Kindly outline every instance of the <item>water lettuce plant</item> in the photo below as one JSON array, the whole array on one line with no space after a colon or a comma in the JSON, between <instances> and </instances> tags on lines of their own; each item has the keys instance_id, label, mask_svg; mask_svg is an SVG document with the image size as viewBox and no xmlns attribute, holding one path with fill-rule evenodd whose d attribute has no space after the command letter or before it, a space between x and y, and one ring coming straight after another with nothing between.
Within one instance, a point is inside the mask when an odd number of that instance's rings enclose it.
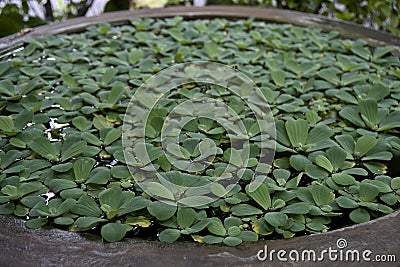
<instances>
[{"instance_id":1,"label":"water lettuce plant","mask_svg":"<svg viewBox=\"0 0 400 267\"><path fill-rule=\"evenodd\" d=\"M202 243L235 246L245 242L322 232L373 219L398 209L400 198L400 173L397 164L400 158L400 61L393 47L370 48L365 41L342 39L336 31L323 32L318 28L271 24L249 20L206 19L186 21L179 17L164 19L132 19L129 25L114 27L106 23L90 27L82 33L62 34L26 40L23 48L0 60L0 214L12 214L26 220L27 228L38 228L47 224L72 231L100 234L108 242L120 241L126 236L173 242L179 240L191 240ZM261 184L254 185L251 181L260 152L261 134L249 109L239 98L223 87L197 83L182 85L160 102L146 127L146 148L150 155L149 160L167 180L186 185L201 184L222 174L229 160L238 168L239 183L227 186L215 185L211 191L218 199L205 205L193 207L189 197L177 207L149 196L134 182L141 177L132 177L122 150L122 124L127 106L138 87L152 75L174 63L211 59L238 69L255 82L269 103L276 125L276 152L272 167ZM184 101L204 96L220 99L240 115L251 141L248 161L242 158L242 152L230 146L227 131L213 120L201 118L190 121L179 134L179 144L170 144L165 151L159 146L163 121L170 111ZM207 168L194 173L178 170L168 159L166 153L194 161L206 158L210 143L205 142L206 138L216 143L215 156ZM156 195L164 199L174 199L167 186L154 183L150 189ZM143 105L153 101L142 97Z\"/></svg>"}]
</instances>

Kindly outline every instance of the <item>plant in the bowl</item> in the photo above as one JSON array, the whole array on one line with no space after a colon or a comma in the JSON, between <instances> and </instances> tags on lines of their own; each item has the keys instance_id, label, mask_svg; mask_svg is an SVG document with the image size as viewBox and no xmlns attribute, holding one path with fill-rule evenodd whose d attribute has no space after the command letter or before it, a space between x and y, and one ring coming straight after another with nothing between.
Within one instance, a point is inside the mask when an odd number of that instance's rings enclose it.
<instances>
[{"instance_id":1,"label":"plant in the bowl","mask_svg":"<svg viewBox=\"0 0 400 267\"><path fill-rule=\"evenodd\" d=\"M165 19L133 19L130 25L116 27L106 24L90 27L82 33L48 36L26 40L23 48L2 59L0 63L0 214L11 214L26 219L26 227L37 228L48 224L72 231L98 233L107 241L112 242L135 236L158 239L165 242L188 239L207 244L223 243L232 247L244 242L322 232L373 219L398 209L400 197L400 176L391 165L400 159L400 62L392 47L370 48L365 41L341 39L336 32L323 32L318 28L271 24L249 20L202 19L186 21L179 17ZM156 200L135 183L142 178L130 173L122 146L122 126L125 112L134 93L149 77L174 63L200 61L216 61L234 67L252 79L268 101L276 126L275 157L270 170L259 185L252 181L260 154L263 137L249 106L225 87L193 82L179 86L159 102L145 129L146 143L144 148L150 155L142 171L151 164L167 181L189 186L217 180L231 164L239 171L233 174L240 181L231 185L217 184L210 189L217 200L193 207L189 192L178 206L168 205L175 197L166 184L151 183L149 188ZM214 120L203 118L191 119L177 134L179 142L163 148L160 143L163 123L173 109L185 114L184 101L207 97L223 102L239 116L244 126L230 129L234 134L245 133L250 141L247 159L242 150L231 146L228 131ZM208 159L208 150L215 154L207 168L187 173L170 162L171 158L195 161ZM140 101L144 107L155 101L144 96Z\"/></svg>"}]
</instances>

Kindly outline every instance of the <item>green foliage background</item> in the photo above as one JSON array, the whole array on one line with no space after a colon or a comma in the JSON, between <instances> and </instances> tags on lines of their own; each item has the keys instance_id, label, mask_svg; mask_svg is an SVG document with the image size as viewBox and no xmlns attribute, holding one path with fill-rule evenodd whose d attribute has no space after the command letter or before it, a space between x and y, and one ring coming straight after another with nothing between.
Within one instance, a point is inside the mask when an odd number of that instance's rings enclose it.
<instances>
[{"instance_id":1,"label":"green foliage background","mask_svg":"<svg viewBox=\"0 0 400 267\"><path fill-rule=\"evenodd\" d=\"M395 0L331 0L327 1L319 0L304 1L288 0L284 1L268 0L208 0L206 5L242 5L266 7L272 7L307 12L350 21L375 29L389 32L396 35L400 34L399 20L400 14L400 8L399 1ZM21 0L22 8L13 3L9 0L5 0L2 7L0 4L0 36L5 36L19 31L25 28L33 27L53 21L59 21L78 16L84 16L93 4L94 0L69 1L64 10L53 10L52 6L45 0ZM113 11L127 9L129 8L129 0L110 0L106 6L105 11ZM36 1L42 8L45 18L44 20L36 16L29 13L29 4ZM181 0L169 0L166 6L187 5L191 5L193 1Z\"/></svg>"}]
</instances>

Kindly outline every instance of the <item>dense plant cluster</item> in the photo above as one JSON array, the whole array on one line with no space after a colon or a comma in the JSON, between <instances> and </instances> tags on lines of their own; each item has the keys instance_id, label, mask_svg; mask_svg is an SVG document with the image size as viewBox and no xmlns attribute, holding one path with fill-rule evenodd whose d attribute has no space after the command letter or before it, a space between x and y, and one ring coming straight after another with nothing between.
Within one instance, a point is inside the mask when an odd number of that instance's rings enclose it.
<instances>
[{"instance_id":1,"label":"dense plant cluster","mask_svg":"<svg viewBox=\"0 0 400 267\"><path fill-rule=\"evenodd\" d=\"M23 49L0 61L0 214L13 214L25 219L27 228L38 228L47 224L78 232L100 232L105 241L114 242L129 236L156 238L165 242L186 239L207 243L223 243L233 246L244 242L322 232L352 224L365 222L398 209L400 196L400 177L395 165L400 156L400 81L399 58L392 54L393 47L369 48L365 41L340 39L337 32L324 33L318 28L305 28L244 20L233 21L221 19L184 21L179 17L167 19L133 19L130 25L115 27L105 24L89 28L83 33L43 37L27 40ZM161 103L158 114L147 133L151 162L165 175L184 184L200 177L217 177L230 158L241 170L239 183L227 187L217 186L211 192L221 198L209 204L197 207L171 206L150 197L137 186L126 165L122 149L121 133L125 111L136 89L152 75L175 62L189 62L197 60L211 60L234 66L254 81L268 100L276 125L276 153L272 168L261 186L255 190L249 190L248 184L253 174L259 149L259 131L247 107L237 97L221 87L194 83L179 87ZM168 161L159 145L160 126L165 115L182 101L203 96L220 97L242 117L251 140L250 160L243 160L239 152L229 146L224 128L209 119L194 120L180 134L180 146L170 150L178 149L190 158L202 154L201 140L208 137L218 145L217 156L206 170L193 174L176 170ZM170 196L168 192L158 192L162 196Z\"/></svg>"},{"instance_id":2,"label":"dense plant cluster","mask_svg":"<svg viewBox=\"0 0 400 267\"><path fill-rule=\"evenodd\" d=\"M284 1L266 0L209 0L204 2L207 5L230 5L253 6L285 9L310 13L354 22L373 29L385 31L398 35L400 34L400 7L398 1L392 0L314 0L310 1L300 0L288 0ZM58 3L56 8L52 1L34 0L4 0L4 6L0 6L0 36L5 36L19 31L25 28L30 28L45 24L54 21L61 21L68 18L90 15L89 9L95 10L100 8L98 2L91 0L66 0L62 4ZM165 6L188 6L195 5L195 1L191 0L143 0L139 1L131 0L108 0L103 10L98 12L108 12L113 11L143 8L157 8Z\"/></svg>"}]
</instances>

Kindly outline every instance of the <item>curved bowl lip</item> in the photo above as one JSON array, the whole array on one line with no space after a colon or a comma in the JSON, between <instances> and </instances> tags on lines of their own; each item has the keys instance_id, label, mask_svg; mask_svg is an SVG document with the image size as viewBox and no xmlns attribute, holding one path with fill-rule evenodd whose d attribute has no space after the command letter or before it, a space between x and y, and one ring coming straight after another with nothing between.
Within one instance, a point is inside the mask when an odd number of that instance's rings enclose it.
<instances>
[{"instance_id":1,"label":"curved bowl lip","mask_svg":"<svg viewBox=\"0 0 400 267\"><path fill-rule=\"evenodd\" d=\"M0 38L0 54L22 45L25 39L30 38L35 38L46 35L79 32L90 26L106 22L116 25L123 25L128 23L131 18L164 18L176 16L181 16L187 19L211 18L245 19L253 16L257 20L266 21L276 23L287 23L300 26L314 26L323 28L323 30L328 31L337 30L343 38L355 39L360 38L365 40L372 46L391 45L395 47L396 54L400 54L400 37L390 34L368 28L351 22L335 19L313 14L295 11L273 8L266 8L239 6L235 6L212 5L201 7L173 7L153 9L143 9L128 11L107 12L97 16L89 17L80 17L71 19L61 22L53 23L33 28L29 28L15 34Z\"/></svg>"},{"instance_id":2,"label":"curved bowl lip","mask_svg":"<svg viewBox=\"0 0 400 267\"><path fill-rule=\"evenodd\" d=\"M371 46L390 45L395 45L396 53L400 53L400 37L374 30L349 22L327 18L322 16L293 11L268 8L263 8L228 6L208 6L204 7L174 7L158 9L145 9L130 11L122 11L106 13L93 17L84 17L71 19L64 22L46 25L31 29L25 33L19 33L9 36L0 39L0 53L21 46L26 38L36 38L44 35L55 34L80 32L90 26L100 23L108 22L115 26L127 24L131 18L163 18L177 16L181 16L186 19L209 18L215 18L242 19L253 17L257 20L261 20L276 23L288 23L300 26L311 26L322 27L325 31L332 30L339 31L342 37L351 39L360 38L365 39ZM392 213L365 223L357 224L330 231L326 233L321 233L295 237L291 239L295 242L300 242L305 240L312 241L315 237L324 236L334 236L341 233L351 233L357 229L365 231L371 231L371 227L376 227L380 223L399 221L400 217L400 209ZM61 231L65 234L77 235L73 233L55 228L56 229L43 229L42 236L53 238L51 231ZM132 238L120 243L130 242L149 243L154 243L161 244L157 241L147 241L135 238ZM276 240L266 240L253 243L252 247L271 241L281 244L286 240L282 239ZM23 232L24 226L19 225L24 221L16 217L14 226ZM184 243L184 246L191 245L197 245L193 243ZM0 232L0 241L5 236ZM394 231L394 235L399 234L398 232ZM154 244L149 247L154 249ZM0 216L1 219L8 216ZM94 241L98 242L100 238ZM19 233L20 236L25 234Z\"/></svg>"},{"instance_id":3,"label":"curved bowl lip","mask_svg":"<svg viewBox=\"0 0 400 267\"><path fill-rule=\"evenodd\" d=\"M400 211L393 213L368 222L323 233L301 236L288 239L260 240L256 242L244 243L235 247L229 247L223 244L211 245L188 242L163 243L156 241L143 240L136 238L125 238L122 242L110 243L104 243L100 236L95 236L91 234L81 234L49 227L33 230L27 229L24 225L23 220L7 215L0 216L0 224L8 227L0 227L0 244L2 244L2 253L0 253L0 265L7 266L58 266L158 266L162 267L169 266L267 266L297 266L343 266L343 261L348 266L362 266L362 262L367 260L360 257L362 261L335 259L324 257L320 260L325 251L333 249L338 252L357 251L361 255L368 251L374 255L389 255L394 256L394 261L383 263L382 266L396 266L396 260L399 254L398 249L400 232L396 230L400 219ZM317 261L308 259L304 260L278 260L277 253L283 251L290 255L293 250L299 253L306 251L314 251L318 257ZM339 241L346 243L345 247L339 247ZM260 259L259 256L269 255L269 258ZM273 250L275 254L272 260Z\"/></svg>"}]
</instances>

